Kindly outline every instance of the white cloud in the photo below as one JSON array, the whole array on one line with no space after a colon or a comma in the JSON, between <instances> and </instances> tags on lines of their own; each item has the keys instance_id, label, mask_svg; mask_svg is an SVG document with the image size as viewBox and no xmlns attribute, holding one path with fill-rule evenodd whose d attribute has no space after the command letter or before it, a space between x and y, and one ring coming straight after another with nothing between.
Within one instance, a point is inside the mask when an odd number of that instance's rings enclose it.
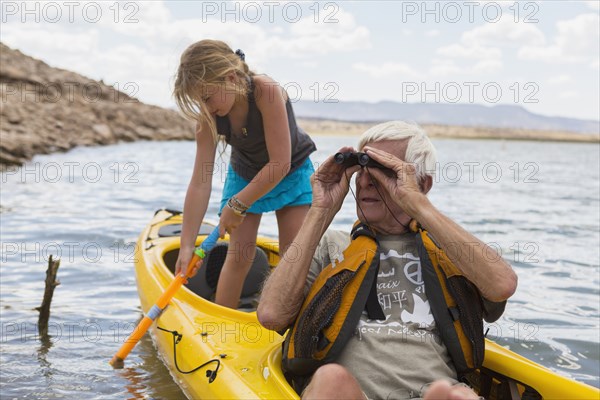
<instances>
[{"instance_id":1,"label":"white cloud","mask_svg":"<svg viewBox=\"0 0 600 400\"><path fill-rule=\"evenodd\" d=\"M574 91L563 91L565 92L560 92L560 94L558 96L559 98L564 99L572 99L577 98L579 97L578 92Z\"/></svg>"},{"instance_id":2,"label":"white cloud","mask_svg":"<svg viewBox=\"0 0 600 400\"><path fill-rule=\"evenodd\" d=\"M496 59L501 58L502 52L498 48L482 46L478 44L467 46L455 43L447 46L441 47L436 50L437 54L449 57L453 57L471 59Z\"/></svg>"},{"instance_id":3,"label":"white cloud","mask_svg":"<svg viewBox=\"0 0 600 400\"><path fill-rule=\"evenodd\" d=\"M499 71L503 68L503 64L501 60L495 59L484 59L474 62L469 62L465 65L458 65L455 60L443 58L443 59L436 58L431 61L431 65L426 76L431 79L454 79L461 76L466 77L471 77L475 75L488 74L495 73Z\"/></svg>"},{"instance_id":4,"label":"white cloud","mask_svg":"<svg viewBox=\"0 0 600 400\"><path fill-rule=\"evenodd\" d=\"M497 23L475 24L462 21L451 27L428 25L419 30L412 26L400 24L386 7L379 8L379 14L341 2L335 12L336 23L326 24L322 22L329 10L322 3L320 18L316 23L310 3L303 4L303 19L297 22L281 21L273 23L267 21L267 10L263 6L263 21L259 22L223 20L222 15L207 16L200 13L199 2L169 2L161 1L119 2L119 23L114 22L115 2L89 2L101 5L103 17L97 24L81 20L82 3L78 2L75 24L62 21L56 23L32 22L22 23L16 17L2 24L2 41L54 66L71 70L121 87L131 82L138 85L138 96L142 101L170 106L172 80L182 51L190 44L203 38L217 38L245 51L249 65L256 71L268 73L284 82L301 82L308 89L316 80L331 79L332 74L345 82L344 96L378 101L385 97L392 99L397 98L400 83L408 81L434 83L470 81L496 81L507 82L503 88L536 76L558 95L573 96L569 92L598 75L598 13L588 8L586 15L558 23L555 13L542 13L544 3L539 3L540 11L535 15L540 21L536 24L514 23L513 1L496 2L503 8L503 18ZM581 115L597 109L597 89L583 87L574 101L557 101L565 112ZM516 59L516 53L521 47L530 54L522 54L522 58L570 61L558 70L541 71L539 64ZM396 52L392 35L399 37L410 34L417 39L403 42L403 54ZM282 4L301 4L291 2L279 2L275 18L281 18ZM540 109L556 106L541 97ZM375 84L379 85L379 90L367 90ZM138 22L125 23L126 16ZM599 2L587 2L596 9ZM483 8L481 2L475 12ZM580 10L588 7L580 3Z\"/></svg>"},{"instance_id":5,"label":"white cloud","mask_svg":"<svg viewBox=\"0 0 600 400\"><path fill-rule=\"evenodd\" d=\"M121 33L150 39L158 37L165 32L163 27L171 24L173 18L169 10L162 1L146 1L141 3L133 2L121 4L108 2L100 2L103 10L103 16L99 21L102 25L110 29Z\"/></svg>"},{"instance_id":6,"label":"white cloud","mask_svg":"<svg viewBox=\"0 0 600 400\"><path fill-rule=\"evenodd\" d=\"M451 58L471 60L478 60L475 65L464 68L460 68L452 64L438 65L431 68L432 71L445 75L456 73L490 73L497 72L502 69L503 49L525 44L532 45L541 45L545 43L544 35L537 27L530 24L515 24L511 16L507 15L495 23L487 23L466 31L462 34L459 42L440 47L435 51L438 55Z\"/></svg>"},{"instance_id":7,"label":"white cloud","mask_svg":"<svg viewBox=\"0 0 600 400\"><path fill-rule=\"evenodd\" d=\"M18 24L4 24L2 28L2 41L13 47L20 48L36 48L36 56L47 58L48 55L63 54L76 54L80 56L89 52L96 50L99 44L99 33L97 29L89 29L83 34L80 32L68 32L59 25L48 24L48 25L33 24L24 29Z\"/></svg>"},{"instance_id":8,"label":"white cloud","mask_svg":"<svg viewBox=\"0 0 600 400\"><path fill-rule=\"evenodd\" d=\"M290 31L291 37L284 40L278 50L279 53L283 52L284 54L297 57L306 56L313 54L325 54L335 51L354 51L371 47L370 36L369 29L363 26L359 26L351 13L347 12L340 8L335 15L337 23L315 23L313 16L307 16L291 26Z\"/></svg>"},{"instance_id":9,"label":"white cloud","mask_svg":"<svg viewBox=\"0 0 600 400\"><path fill-rule=\"evenodd\" d=\"M499 60L491 59L493 60L487 59L489 60L482 60L478 62L472 67L471 72L478 74L486 74L495 73L499 71L503 68L503 63Z\"/></svg>"},{"instance_id":10,"label":"white cloud","mask_svg":"<svg viewBox=\"0 0 600 400\"><path fill-rule=\"evenodd\" d=\"M459 75L466 70L456 65L455 61L450 59L433 59L431 67L429 69L429 75L432 77L443 77Z\"/></svg>"},{"instance_id":11,"label":"white cloud","mask_svg":"<svg viewBox=\"0 0 600 400\"><path fill-rule=\"evenodd\" d=\"M515 7L514 1L506 0L479 0L477 4L479 7L483 7L489 4L491 6L497 7L508 10L512 12ZM533 1L528 1L524 4L530 3L535 3L540 4L544 3L540 0ZM493 16L491 9L489 12L489 17L492 18Z\"/></svg>"},{"instance_id":12,"label":"white cloud","mask_svg":"<svg viewBox=\"0 0 600 400\"><path fill-rule=\"evenodd\" d=\"M372 77L377 78L397 77L403 79L416 79L421 77L421 74L408 65L403 63L397 63L388 62L381 64L376 64L356 63L352 65L353 69L367 74Z\"/></svg>"},{"instance_id":13,"label":"white cloud","mask_svg":"<svg viewBox=\"0 0 600 400\"><path fill-rule=\"evenodd\" d=\"M562 74L561 75L550 77L546 82L550 85L564 85L570 83L574 81L572 77L570 75Z\"/></svg>"},{"instance_id":14,"label":"white cloud","mask_svg":"<svg viewBox=\"0 0 600 400\"><path fill-rule=\"evenodd\" d=\"M302 66L313 69L319 64L315 56L339 52L352 52L371 47L369 28L358 24L354 15L340 8L336 8L335 23L325 23L325 14L315 23L313 13L305 13L305 17L294 23L287 22L279 25L254 23L242 20L238 23L223 23L221 15L208 16L190 12L191 18L175 18L163 0L126 3L94 2L89 14L100 8L98 21L82 18L81 11L86 4L80 3L74 13L75 21L69 21L66 15L57 23L39 22L31 18L23 24L18 15L2 25L2 41L12 47L24 50L27 54L44 60L54 66L75 71L94 79L103 79L108 83L134 82L140 86L139 96L144 101L159 104L170 103L170 86L181 53L187 46L203 38L218 38L230 44L234 49L241 48L246 52L248 64L256 71L269 72L270 61L275 58L288 57L300 59L307 62Z\"/></svg>"},{"instance_id":15,"label":"white cloud","mask_svg":"<svg viewBox=\"0 0 600 400\"><path fill-rule=\"evenodd\" d=\"M597 11L600 10L600 1L596 0L592 0L594 1L583 1L590 9L597 10Z\"/></svg>"},{"instance_id":16,"label":"white cloud","mask_svg":"<svg viewBox=\"0 0 600 400\"><path fill-rule=\"evenodd\" d=\"M319 64L315 61L307 60L305 60L301 62L300 65L304 68L316 69L317 68Z\"/></svg>"},{"instance_id":17,"label":"white cloud","mask_svg":"<svg viewBox=\"0 0 600 400\"><path fill-rule=\"evenodd\" d=\"M528 23L515 23L512 16L506 15L495 23L488 23L463 33L460 41L466 45L475 46L475 45L500 46L515 46L516 44L535 45L541 45L545 43L544 35L534 24Z\"/></svg>"},{"instance_id":18,"label":"white cloud","mask_svg":"<svg viewBox=\"0 0 600 400\"><path fill-rule=\"evenodd\" d=\"M546 46L542 45L531 45L523 46L519 51L518 56L523 59L542 61L550 63L579 63L596 59L598 58L600 43L600 17L596 14L589 13L582 14L574 18L557 22L558 33L556 35L552 44Z\"/></svg>"},{"instance_id":19,"label":"white cloud","mask_svg":"<svg viewBox=\"0 0 600 400\"><path fill-rule=\"evenodd\" d=\"M100 34L97 29L89 29L83 34L76 34L67 32L59 25L32 25L22 30L18 24L4 24L2 28L2 41L10 47L21 50L26 49L25 53L29 56L43 60L53 67L74 71L92 79L98 80L104 77L98 73L97 63L93 61L100 52Z\"/></svg>"}]
</instances>

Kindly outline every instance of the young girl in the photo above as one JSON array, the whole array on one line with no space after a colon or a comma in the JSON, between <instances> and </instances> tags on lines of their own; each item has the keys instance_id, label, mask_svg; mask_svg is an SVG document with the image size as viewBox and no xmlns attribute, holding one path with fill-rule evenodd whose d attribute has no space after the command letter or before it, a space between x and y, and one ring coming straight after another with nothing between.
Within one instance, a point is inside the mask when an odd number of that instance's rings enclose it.
<instances>
[{"instance_id":1,"label":"young girl","mask_svg":"<svg viewBox=\"0 0 600 400\"><path fill-rule=\"evenodd\" d=\"M218 281L215 303L237 309L244 281L254 258L257 233L262 213L276 210L279 234L280 254L284 252L296 235L312 200L312 192L309 179L314 169L308 155L317 149L309 136L297 126L291 104L285 91L267 75L257 75L248 69L242 50L233 51L226 43L215 40L203 40L190 46L182 55L175 82L174 97L179 107L185 115L197 121L195 166L185 199L180 253L175 272L185 271L192 255L198 230L206 212L210 196L216 149L220 139L224 139L231 147L231 158L223 193L219 225L222 238L226 232L230 234L229 250Z\"/></svg>"}]
</instances>

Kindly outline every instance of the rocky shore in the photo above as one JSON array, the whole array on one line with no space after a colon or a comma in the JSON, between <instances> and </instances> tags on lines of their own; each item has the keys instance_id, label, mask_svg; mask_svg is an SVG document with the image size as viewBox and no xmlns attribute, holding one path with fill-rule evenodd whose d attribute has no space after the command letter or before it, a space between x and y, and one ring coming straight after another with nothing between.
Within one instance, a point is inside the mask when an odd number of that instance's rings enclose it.
<instances>
[{"instance_id":1,"label":"rocky shore","mask_svg":"<svg viewBox=\"0 0 600 400\"><path fill-rule=\"evenodd\" d=\"M0 43L0 165L19 165L36 155L68 150L77 146L105 145L123 141L193 139L193 124L185 119L176 111L145 104L112 87L69 71L53 68L42 62Z\"/></svg>"}]
</instances>

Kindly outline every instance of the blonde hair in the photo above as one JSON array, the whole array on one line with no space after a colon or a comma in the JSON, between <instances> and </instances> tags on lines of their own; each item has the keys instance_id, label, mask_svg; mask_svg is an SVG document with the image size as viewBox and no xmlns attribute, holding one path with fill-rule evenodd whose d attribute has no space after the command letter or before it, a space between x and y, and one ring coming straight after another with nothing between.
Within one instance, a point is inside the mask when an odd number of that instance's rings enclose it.
<instances>
[{"instance_id":1,"label":"blonde hair","mask_svg":"<svg viewBox=\"0 0 600 400\"><path fill-rule=\"evenodd\" d=\"M423 129L418 124L412 124L401 121L391 121L382 123L370 128L360 136L358 146L359 152L367 143L378 142L388 140L408 140L408 144L406 150L405 161L416 165L417 169L417 178L422 179L427 175L434 177L437 160L437 153L432 143Z\"/></svg>"},{"instance_id":2,"label":"blonde hair","mask_svg":"<svg viewBox=\"0 0 600 400\"><path fill-rule=\"evenodd\" d=\"M249 77L254 75L243 59L244 57L241 51L235 52L223 41L206 39L192 44L183 52L175 78L173 94L177 105L186 117L197 122L209 125L214 142L218 143L218 135L215 121L209 113L205 112L206 107L201 94L202 88L209 84L216 85L225 85L227 76L233 72L238 79L234 87L234 92L247 97Z\"/></svg>"}]
</instances>

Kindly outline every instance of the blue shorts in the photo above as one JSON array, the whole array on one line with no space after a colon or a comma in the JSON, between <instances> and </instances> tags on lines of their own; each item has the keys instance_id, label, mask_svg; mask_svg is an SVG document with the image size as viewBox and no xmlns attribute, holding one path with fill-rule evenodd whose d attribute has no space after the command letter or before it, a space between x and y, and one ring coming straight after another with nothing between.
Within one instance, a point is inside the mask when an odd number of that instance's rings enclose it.
<instances>
[{"instance_id":1,"label":"blue shorts","mask_svg":"<svg viewBox=\"0 0 600 400\"><path fill-rule=\"evenodd\" d=\"M266 212L278 210L288 206L310 205L312 202L312 188L310 184L310 177L314 171L313 164L308 157L305 162L293 172L289 174L281 181L268 193L255 202L247 211L249 213L261 214ZM243 178L233 170L229 164L226 180L224 185L219 215L229 199L231 197L237 194L248 185L249 181Z\"/></svg>"}]
</instances>

